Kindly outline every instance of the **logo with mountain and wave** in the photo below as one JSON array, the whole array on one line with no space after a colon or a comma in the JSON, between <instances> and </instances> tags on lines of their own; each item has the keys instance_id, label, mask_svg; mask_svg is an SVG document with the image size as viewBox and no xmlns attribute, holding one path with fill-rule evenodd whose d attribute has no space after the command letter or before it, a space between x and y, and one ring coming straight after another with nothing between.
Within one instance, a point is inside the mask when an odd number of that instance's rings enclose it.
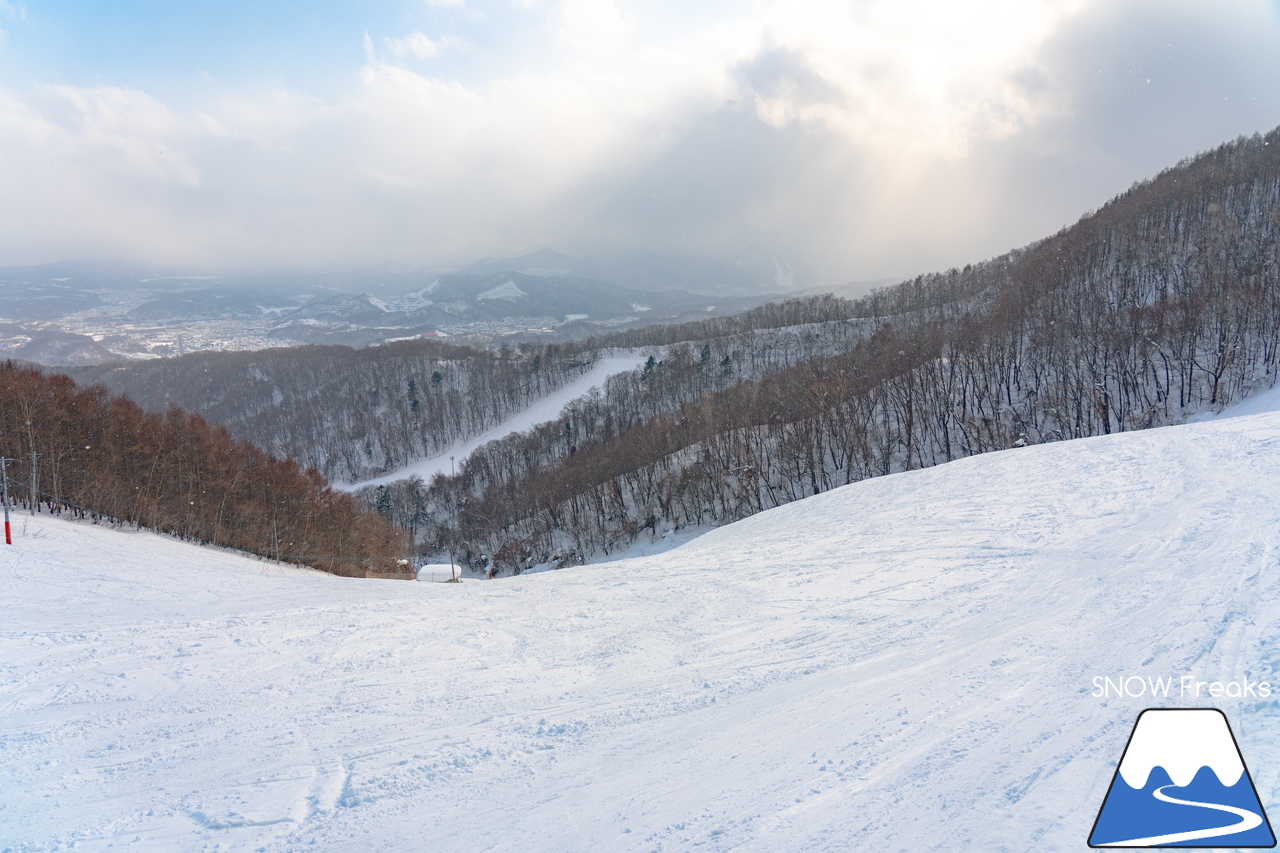
<instances>
[{"instance_id":1,"label":"logo with mountain and wave","mask_svg":"<svg viewBox=\"0 0 1280 853\"><path fill-rule=\"evenodd\" d=\"M1277 843L1226 717L1217 709L1146 709L1139 716L1088 840L1089 847L1207 847L1270 848Z\"/></svg>"}]
</instances>

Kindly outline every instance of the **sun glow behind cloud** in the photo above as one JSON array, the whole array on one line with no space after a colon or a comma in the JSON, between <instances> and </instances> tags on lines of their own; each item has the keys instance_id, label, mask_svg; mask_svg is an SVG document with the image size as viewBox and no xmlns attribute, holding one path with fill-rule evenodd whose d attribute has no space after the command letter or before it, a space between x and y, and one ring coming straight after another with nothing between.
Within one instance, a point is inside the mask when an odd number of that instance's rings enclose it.
<instances>
[{"instance_id":1,"label":"sun glow behind cloud","mask_svg":"<svg viewBox=\"0 0 1280 853\"><path fill-rule=\"evenodd\" d=\"M832 278L911 272L938 262L971 259L1039 235L1029 229L1060 225L1082 199L1069 193L1061 219L1026 189L1072 184L1052 175L1078 154L1069 140L1088 125L1080 63L1099 33L1181 13L1187 38L1210 12L1197 4L1128 4L1129 19L1085 0L1001 0L967 4L929 0L675 5L578 0L538 4L416 2L428 17L396 31L365 33L363 65L352 65L343 85L318 92L285 85L224 88L191 104L104 79L92 85L47 82L0 90L0 190L11 202L0 211L0 261L17 264L95 253L210 265L456 260L550 244L572 252L612 249L787 255ZM1216 7L1218 16L1249 26L1259 57L1277 40L1274 16L1265 3L1240 0ZM1272 109L1273 99L1207 129L1209 140L1256 127L1231 125ZM13 23L21 7L7 2L0 10ZM1100 182L1094 196L1124 188Z\"/></svg>"},{"instance_id":2,"label":"sun glow behind cloud","mask_svg":"<svg viewBox=\"0 0 1280 853\"><path fill-rule=\"evenodd\" d=\"M904 149L953 157L963 156L977 137L1003 138L1017 132L1055 104L1045 98L1036 53L1041 44L1067 18L1081 11L1082 2L992 2L981 6L925 0L857 4L827 2L805 7L801 15L790 5L778 6L761 23L760 50L746 76L760 119L777 128L792 122L820 125L854 142L896 151Z\"/></svg>"}]
</instances>

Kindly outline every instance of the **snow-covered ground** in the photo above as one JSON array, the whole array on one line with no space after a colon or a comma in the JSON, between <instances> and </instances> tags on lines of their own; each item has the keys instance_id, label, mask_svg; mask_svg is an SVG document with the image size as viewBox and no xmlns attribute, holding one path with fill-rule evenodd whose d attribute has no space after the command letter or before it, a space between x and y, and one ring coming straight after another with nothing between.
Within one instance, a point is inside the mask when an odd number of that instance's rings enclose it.
<instances>
[{"instance_id":1,"label":"snow-covered ground","mask_svg":"<svg viewBox=\"0 0 1280 853\"><path fill-rule=\"evenodd\" d=\"M1218 418L1234 417L1280 411L1280 386L1277 386L1242 401L1216 415L1209 413L1199 416L1196 420L1200 421Z\"/></svg>"},{"instance_id":2,"label":"snow-covered ground","mask_svg":"<svg viewBox=\"0 0 1280 853\"><path fill-rule=\"evenodd\" d=\"M998 453L858 484L761 514L655 556L492 581L441 584L343 579L273 566L144 534L19 515L17 544L0 550L0 850L473 851L1047 851L1082 850L1137 714L1147 706L1221 707L1228 715L1265 807L1280 805L1280 686L1270 698L1179 695L1180 682L1280 682L1280 414L1261 414ZM1172 679L1169 697L1097 695L1096 678Z\"/></svg>"},{"instance_id":3,"label":"snow-covered ground","mask_svg":"<svg viewBox=\"0 0 1280 853\"><path fill-rule=\"evenodd\" d=\"M389 483L416 475L428 483L438 473L449 473L452 466L460 467L466 457L484 444L556 419L568 403L589 393L592 388L602 386L610 376L636 369L644 363L646 357L638 351L617 351L599 359L587 372L487 431L455 443L450 449L439 455L418 460L392 473L353 484L335 482L333 486L347 491Z\"/></svg>"}]
</instances>

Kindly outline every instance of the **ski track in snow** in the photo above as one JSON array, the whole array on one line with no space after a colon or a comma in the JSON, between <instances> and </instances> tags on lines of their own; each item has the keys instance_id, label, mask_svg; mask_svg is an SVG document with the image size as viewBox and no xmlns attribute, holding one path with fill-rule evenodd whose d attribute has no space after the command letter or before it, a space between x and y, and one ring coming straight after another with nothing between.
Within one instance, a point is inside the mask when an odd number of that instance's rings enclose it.
<instances>
[{"instance_id":1,"label":"ski track in snow","mask_svg":"<svg viewBox=\"0 0 1280 853\"><path fill-rule=\"evenodd\" d=\"M541 423L557 419L564 407L574 400L587 394L595 387L602 386L611 375L633 370L644 364L645 356L633 351L622 351L601 358L585 373L513 415L497 426L477 435L458 441L446 451L436 456L418 460L392 473L353 484L334 482L333 487L348 491L389 483L416 475L429 483L436 474L448 474L452 465L460 467L466 458L477 449L488 442L503 438L512 433L526 431Z\"/></svg>"},{"instance_id":2,"label":"ski track in snow","mask_svg":"<svg viewBox=\"0 0 1280 853\"><path fill-rule=\"evenodd\" d=\"M0 548L0 590L8 607L0 627L0 850L290 851L848 851L873 850L1082 851L1138 711L1150 705L1220 706L1228 713L1264 806L1274 803L1280 772L1280 703L1273 699L1093 698L1093 676L1149 675L1280 682L1280 414L1264 414L996 453L860 483L758 515L653 556L487 582L448 584L352 580L264 563L150 534L15 515L16 546Z\"/></svg>"}]
</instances>

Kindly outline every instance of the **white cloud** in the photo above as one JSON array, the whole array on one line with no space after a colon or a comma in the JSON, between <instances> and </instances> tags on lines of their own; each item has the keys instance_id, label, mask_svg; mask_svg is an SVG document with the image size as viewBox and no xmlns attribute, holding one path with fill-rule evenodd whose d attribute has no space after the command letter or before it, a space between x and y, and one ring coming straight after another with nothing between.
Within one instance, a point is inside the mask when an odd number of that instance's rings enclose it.
<instances>
[{"instance_id":1,"label":"white cloud","mask_svg":"<svg viewBox=\"0 0 1280 853\"><path fill-rule=\"evenodd\" d=\"M387 46L396 57L404 57L411 54L420 59L424 59L438 55L439 49L436 43L423 33L415 31L409 35L399 39L386 39Z\"/></svg>"},{"instance_id":2,"label":"white cloud","mask_svg":"<svg viewBox=\"0 0 1280 853\"><path fill-rule=\"evenodd\" d=\"M465 39L451 34L433 39L422 33L416 31L406 36L398 39L387 38L383 39L391 53L398 58L404 58L411 55L421 59L426 59L438 56L442 51L471 49L475 46ZM377 63L377 58L372 54L371 42L367 48L369 63Z\"/></svg>"},{"instance_id":3,"label":"white cloud","mask_svg":"<svg viewBox=\"0 0 1280 853\"><path fill-rule=\"evenodd\" d=\"M192 224L186 218L179 199L206 191L200 170L193 163L189 152L199 133L192 124L142 92L113 87L78 88L46 85L25 101L6 91L0 91L0 161L21 164L18 170L0 170L0 194L11 201L0 210L0 227L6 234L0 250L12 255L32 254L41 259L99 254L153 258L168 246L174 255L191 253L193 247L186 235Z\"/></svg>"},{"instance_id":4,"label":"white cloud","mask_svg":"<svg viewBox=\"0 0 1280 853\"><path fill-rule=\"evenodd\" d=\"M973 259L1038 235L992 224L1029 216L1013 211L1012 152L1035 168L1033 143L1073 120L1081 86L1069 75L1083 48L1059 57L1045 46L1083 20L1117 29L1118 44L1168 11L1133 0L1136 18L1115 23L1082 0L993 0L982 4L913 0L763 2L747 10L735 0L709 0L696 19L625 0L566 0L517 17L535 21L528 39L502 39L504 64L478 44L416 32L382 41L389 56L379 57L369 36L351 95L323 100L277 89L229 96L188 115L138 91L112 87L47 86L28 96L0 90L0 182L0 256L14 263L93 253L224 263L276 263L402 259L425 255L465 258L545 244L586 251L602 245L735 252L769 244L790 258L808 256L851 275L928 269L940 257ZM474 50L477 67L506 68L460 81L449 76L450 49ZM430 66L401 65L408 58L434 59Z\"/></svg>"},{"instance_id":5,"label":"white cloud","mask_svg":"<svg viewBox=\"0 0 1280 853\"><path fill-rule=\"evenodd\" d=\"M877 0L853 4L825 0L803 4L776 4L758 21L762 50L739 66L737 76L761 119L775 128L797 123L829 129L859 143L900 151L904 148L951 157L962 156L977 138L1007 138L1057 106L1048 92L1030 90L1027 83L1036 79L1038 51L1046 38L1084 7L1082 0L990 0L981 4L931 0Z\"/></svg>"},{"instance_id":6,"label":"white cloud","mask_svg":"<svg viewBox=\"0 0 1280 853\"><path fill-rule=\"evenodd\" d=\"M152 97L138 91L109 86L86 88L54 84L37 89L48 139L59 149L78 160L88 171L99 171L197 188L200 184L199 174L182 151L191 135L189 123Z\"/></svg>"},{"instance_id":7,"label":"white cloud","mask_svg":"<svg viewBox=\"0 0 1280 853\"><path fill-rule=\"evenodd\" d=\"M609 57L614 63L623 58L625 50L640 47L627 44L636 24L635 17L627 11L626 4L608 0L561 0L559 10L560 38L563 47L580 55L601 58Z\"/></svg>"}]
</instances>

